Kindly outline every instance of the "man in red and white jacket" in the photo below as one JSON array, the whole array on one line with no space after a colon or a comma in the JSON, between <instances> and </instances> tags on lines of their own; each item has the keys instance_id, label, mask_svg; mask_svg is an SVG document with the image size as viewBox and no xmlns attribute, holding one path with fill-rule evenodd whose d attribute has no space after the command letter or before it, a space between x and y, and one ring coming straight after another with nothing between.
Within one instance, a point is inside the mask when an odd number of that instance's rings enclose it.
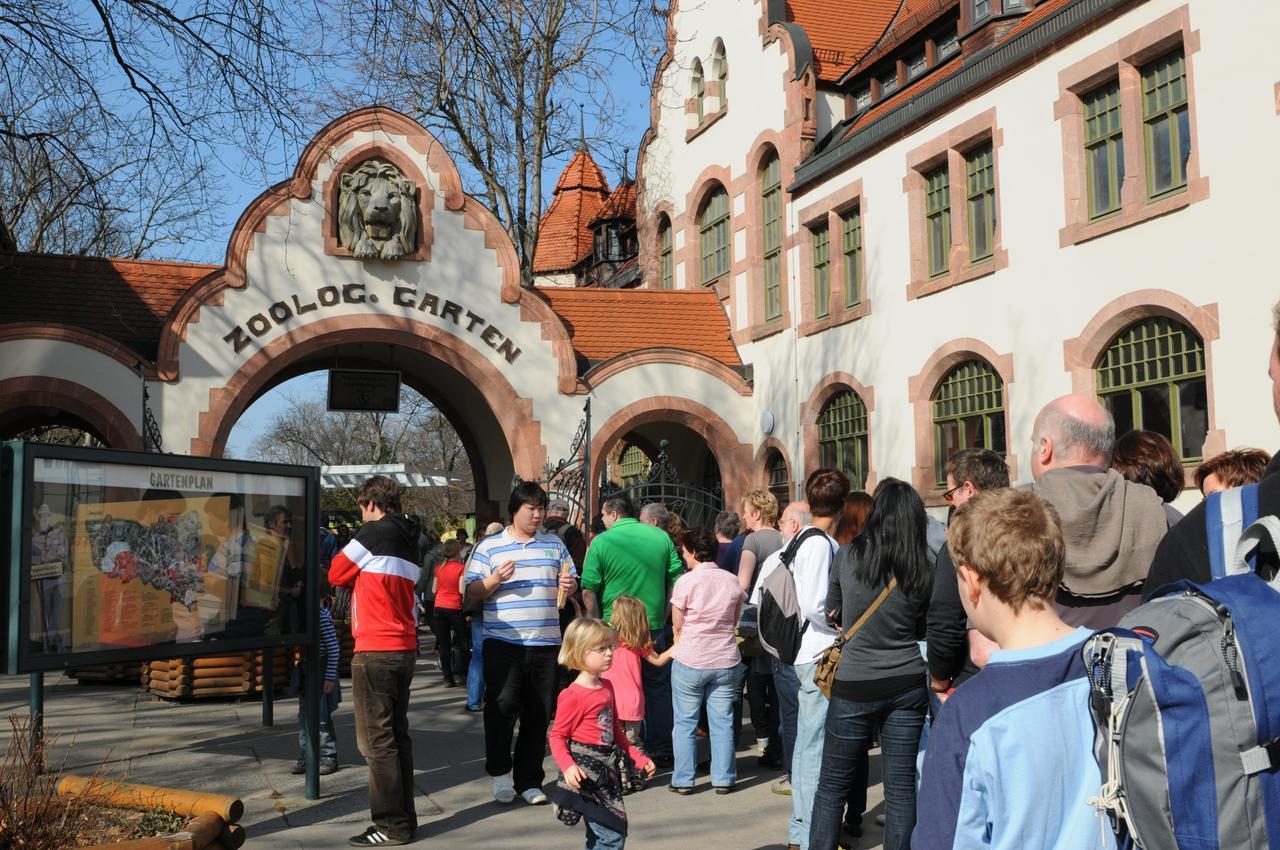
<instances>
[{"instance_id":1,"label":"man in red and white jacket","mask_svg":"<svg viewBox=\"0 0 1280 850\"><path fill-rule=\"evenodd\" d=\"M413 763L407 716L410 688L417 657L416 616L414 586L420 572L417 559L418 523L401 514L400 487L386 476L373 476L361 486L357 498L365 522L354 537L332 560L328 575L331 585L353 588L350 614L355 645L352 667L352 687L358 748L368 763L370 807L373 825L348 842L357 847L401 845L412 842L417 825L413 793Z\"/></svg>"}]
</instances>

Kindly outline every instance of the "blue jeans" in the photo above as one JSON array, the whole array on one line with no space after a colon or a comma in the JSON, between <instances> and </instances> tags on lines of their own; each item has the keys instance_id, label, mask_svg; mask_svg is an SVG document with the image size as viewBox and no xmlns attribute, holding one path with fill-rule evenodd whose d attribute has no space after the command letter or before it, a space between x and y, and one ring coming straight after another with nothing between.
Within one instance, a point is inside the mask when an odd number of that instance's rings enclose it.
<instances>
[{"instance_id":1,"label":"blue jeans","mask_svg":"<svg viewBox=\"0 0 1280 850\"><path fill-rule=\"evenodd\" d=\"M480 708L484 698L483 658L482 646L484 642L482 615L478 612L473 614L470 628L471 634L472 653L467 673L466 685L467 693L467 705L472 708Z\"/></svg>"},{"instance_id":2,"label":"blue jeans","mask_svg":"<svg viewBox=\"0 0 1280 850\"><path fill-rule=\"evenodd\" d=\"M670 666L656 667L650 664L641 663L642 687L645 699L644 738L644 750L651 757L670 757L672 753L672 736L673 720L672 716L671 673ZM651 631L654 652L660 654L672 645L672 629L669 624L663 628Z\"/></svg>"},{"instance_id":3,"label":"blue jeans","mask_svg":"<svg viewBox=\"0 0 1280 850\"><path fill-rule=\"evenodd\" d=\"M625 836L608 828L584 818L583 822L586 829L586 841L585 846L586 850L623 850L625 843Z\"/></svg>"},{"instance_id":4,"label":"blue jeans","mask_svg":"<svg viewBox=\"0 0 1280 850\"><path fill-rule=\"evenodd\" d=\"M876 727L880 728L886 821L883 850L903 850L908 847L916 819L915 761L928 702L926 689L920 686L873 702L855 702L833 696L826 720L825 745L821 768L823 780L814 798L808 846L811 850L833 850L837 847L844 803L855 774L865 770L867 748Z\"/></svg>"},{"instance_id":5,"label":"blue jeans","mask_svg":"<svg viewBox=\"0 0 1280 850\"><path fill-rule=\"evenodd\" d=\"M798 711L798 702L799 682L792 666L784 664L775 658L771 658L774 684L777 703L779 734L781 741L784 773L790 774L796 738L796 722Z\"/></svg>"},{"instance_id":6,"label":"blue jeans","mask_svg":"<svg viewBox=\"0 0 1280 850\"><path fill-rule=\"evenodd\" d=\"M740 665L719 669L700 669L687 666L674 660L671 664L672 703L674 716L674 728L672 736L674 765L670 784L677 787L693 787L697 758L696 729L701 708L705 703L710 736L712 784L717 787L731 787L736 779L735 742L733 736L734 705L740 701L742 669Z\"/></svg>"},{"instance_id":7,"label":"blue jeans","mask_svg":"<svg viewBox=\"0 0 1280 850\"><path fill-rule=\"evenodd\" d=\"M337 745L332 718L332 713L337 710L340 700L340 689L336 687L333 693L326 695L322 693L318 710L319 724L319 759L337 759ZM301 758L306 748L307 729L305 723L305 687L299 692L298 731L299 754Z\"/></svg>"},{"instance_id":8,"label":"blue jeans","mask_svg":"<svg viewBox=\"0 0 1280 850\"><path fill-rule=\"evenodd\" d=\"M828 707L828 702L814 682L815 662L793 665L794 676L798 680L796 726L796 733L790 777L791 781L793 810L789 825L789 843L798 844L802 850L808 850L811 814L823 764L824 732Z\"/></svg>"}]
</instances>

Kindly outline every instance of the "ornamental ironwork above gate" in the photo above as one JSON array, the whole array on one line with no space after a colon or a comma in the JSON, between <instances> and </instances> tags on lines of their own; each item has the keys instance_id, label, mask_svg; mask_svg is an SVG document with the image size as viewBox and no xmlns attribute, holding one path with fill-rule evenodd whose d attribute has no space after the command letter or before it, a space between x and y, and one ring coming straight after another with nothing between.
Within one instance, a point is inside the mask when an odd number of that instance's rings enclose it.
<instances>
[{"instance_id":1,"label":"ornamental ironwork above gate","mask_svg":"<svg viewBox=\"0 0 1280 850\"><path fill-rule=\"evenodd\" d=\"M617 490L614 494L629 498L638 510L649 504L659 503L678 516L685 527L713 527L716 517L724 508L723 486L718 483L710 488L697 485L682 479L667 453L668 440L661 440L659 446L659 455L653 462L647 475L642 481Z\"/></svg>"}]
</instances>

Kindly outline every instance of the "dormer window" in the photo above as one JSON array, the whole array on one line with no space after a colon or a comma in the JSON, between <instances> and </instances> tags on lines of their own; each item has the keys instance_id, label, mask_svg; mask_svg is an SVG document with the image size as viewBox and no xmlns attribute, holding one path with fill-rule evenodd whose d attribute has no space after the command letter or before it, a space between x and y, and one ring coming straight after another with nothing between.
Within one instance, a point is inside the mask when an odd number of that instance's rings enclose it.
<instances>
[{"instance_id":1,"label":"dormer window","mask_svg":"<svg viewBox=\"0 0 1280 850\"><path fill-rule=\"evenodd\" d=\"M908 80L914 80L923 74L927 68L927 60L926 55L923 51L911 58L907 62L907 76Z\"/></svg>"},{"instance_id":2,"label":"dormer window","mask_svg":"<svg viewBox=\"0 0 1280 850\"><path fill-rule=\"evenodd\" d=\"M855 112L861 112L870 107L872 102L872 96L870 87L868 84L854 94Z\"/></svg>"},{"instance_id":3,"label":"dormer window","mask_svg":"<svg viewBox=\"0 0 1280 850\"><path fill-rule=\"evenodd\" d=\"M975 25L990 16L991 10L991 5L990 0L971 0L972 4L972 21Z\"/></svg>"},{"instance_id":4,"label":"dormer window","mask_svg":"<svg viewBox=\"0 0 1280 850\"><path fill-rule=\"evenodd\" d=\"M887 97L898 89L899 85L896 71L893 71L880 78L879 81L881 97Z\"/></svg>"},{"instance_id":5,"label":"dormer window","mask_svg":"<svg viewBox=\"0 0 1280 850\"><path fill-rule=\"evenodd\" d=\"M936 56L939 63L953 55L959 52L960 48L958 36L954 32L936 42Z\"/></svg>"}]
</instances>

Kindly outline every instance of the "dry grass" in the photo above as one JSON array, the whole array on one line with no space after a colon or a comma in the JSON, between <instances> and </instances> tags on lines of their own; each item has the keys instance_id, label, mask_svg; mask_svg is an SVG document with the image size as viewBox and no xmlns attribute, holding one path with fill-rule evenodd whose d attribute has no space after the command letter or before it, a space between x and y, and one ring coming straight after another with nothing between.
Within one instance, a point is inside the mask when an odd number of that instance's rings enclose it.
<instances>
[{"instance_id":1,"label":"dry grass","mask_svg":"<svg viewBox=\"0 0 1280 850\"><path fill-rule=\"evenodd\" d=\"M56 786L63 773L67 755L56 765L47 765L47 757L58 738L53 736L32 747L32 724L27 716L9 715L11 734L0 765L0 850L54 850L170 833L181 829L188 819L167 811L139 812L106 807L88 801L84 796L70 797L57 794ZM98 766L91 778L91 788L108 783L104 762Z\"/></svg>"}]
</instances>

